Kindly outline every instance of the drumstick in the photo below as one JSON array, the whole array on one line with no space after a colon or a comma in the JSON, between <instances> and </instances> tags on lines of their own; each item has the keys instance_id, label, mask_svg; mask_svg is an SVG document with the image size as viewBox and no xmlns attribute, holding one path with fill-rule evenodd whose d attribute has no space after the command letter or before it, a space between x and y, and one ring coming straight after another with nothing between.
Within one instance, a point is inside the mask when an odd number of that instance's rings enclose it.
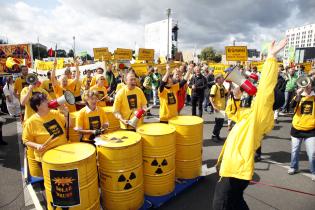
<instances>
[{"instance_id":1,"label":"drumstick","mask_svg":"<svg viewBox=\"0 0 315 210\"><path fill-rule=\"evenodd\" d=\"M54 135L52 135L41 145L45 146L54 139Z\"/></svg>"}]
</instances>

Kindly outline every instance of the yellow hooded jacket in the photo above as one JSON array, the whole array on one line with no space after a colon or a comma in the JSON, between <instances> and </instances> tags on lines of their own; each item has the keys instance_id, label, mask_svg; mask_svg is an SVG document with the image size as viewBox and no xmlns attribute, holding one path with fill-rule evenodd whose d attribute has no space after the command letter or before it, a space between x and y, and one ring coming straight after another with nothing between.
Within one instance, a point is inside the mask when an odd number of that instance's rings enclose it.
<instances>
[{"instance_id":1,"label":"yellow hooded jacket","mask_svg":"<svg viewBox=\"0 0 315 210\"><path fill-rule=\"evenodd\" d=\"M260 82L255 100L250 108L250 112L239 121L233 128L229 134L224 145L218 160L218 166L221 162L220 169L220 177L232 177L245 180L251 180L254 172L254 154L257 148L260 146L263 135L270 131L274 127L273 112L272 108L274 101L274 88L277 82L278 70L278 64L274 58L270 58L265 61Z\"/></svg>"}]
</instances>

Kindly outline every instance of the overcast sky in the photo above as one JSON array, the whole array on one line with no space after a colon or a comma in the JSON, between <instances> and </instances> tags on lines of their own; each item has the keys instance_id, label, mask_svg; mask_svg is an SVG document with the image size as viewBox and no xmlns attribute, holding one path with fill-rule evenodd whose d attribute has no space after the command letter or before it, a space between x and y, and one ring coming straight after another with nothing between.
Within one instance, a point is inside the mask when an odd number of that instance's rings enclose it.
<instances>
[{"instance_id":1,"label":"overcast sky","mask_svg":"<svg viewBox=\"0 0 315 210\"><path fill-rule=\"evenodd\" d=\"M219 50L223 50L224 45L231 45L234 38L237 45L245 44L250 48L260 48L261 44L274 38L279 39L284 36L286 29L293 27L315 23L315 0L236 0L232 1L224 0L108 0L42 0L16 1L0 0L0 38L8 38L10 43L36 43L39 36L39 41L49 48L58 43L58 48L69 50L73 45L72 36L76 36L76 52L84 50L92 52L93 47L108 47L112 50L119 48L134 48L136 42L139 47L144 47L144 25L153 22L166 19L166 9L171 8L173 18L179 21L179 50L195 48L199 49L208 46L212 46Z\"/></svg>"}]
</instances>

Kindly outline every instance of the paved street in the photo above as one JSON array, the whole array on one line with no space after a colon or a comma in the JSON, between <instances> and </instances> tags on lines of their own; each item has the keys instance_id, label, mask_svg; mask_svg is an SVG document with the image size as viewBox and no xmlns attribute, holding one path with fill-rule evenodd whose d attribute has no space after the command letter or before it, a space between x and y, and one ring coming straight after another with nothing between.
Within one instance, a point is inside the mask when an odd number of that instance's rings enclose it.
<instances>
[{"instance_id":1,"label":"paved street","mask_svg":"<svg viewBox=\"0 0 315 210\"><path fill-rule=\"evenodd\" d=\"M290 130L291 122L289 117L280 116L280 124L275 126L274 130L265 137L262 150L263 154L263 160L255 165L255 170L254 181L257 181L268 184L272 184L283 187L315 194L315 182L311 181L308 169L308 163L304 145L303 144L300 159L300 165L301 173L291 176L287 174L287 170L290 160ZM9 119L3 128L3 133L4 139L10 144L7 146L0 146L0 172L1 176L0 183L0 209L6 209L10 210L19 209L32 209L33 207L26 189L23 191L23 185L21 173L20 151L21 147L19 143L20 137L17 133L17 124L13 119ZM250 185L245 192L245 198L250 208L254 210L276 209L291 210L309 210L314 209L315 203L315 197L261 185ZM218 178L217 174L214 173L201 180L201 181L161 207L162 210L175 209L189 209L207 210L211 209L214 190ZM223 143L215 143L210 140L211 133L214 123L213 115L204 114L204 135L203 160L209 167L213 167L220 152ZM227 137L227 129L225 126L222 130L222 137ZM186 107L182 114L190 114L190 107ZM157 121L157 116L151 118L146 121ZM4 207L1 207L7 203L16 198L15 201ZM157 114L159 109L153 109L153 114Z\"/></svg>"}]
</instances>

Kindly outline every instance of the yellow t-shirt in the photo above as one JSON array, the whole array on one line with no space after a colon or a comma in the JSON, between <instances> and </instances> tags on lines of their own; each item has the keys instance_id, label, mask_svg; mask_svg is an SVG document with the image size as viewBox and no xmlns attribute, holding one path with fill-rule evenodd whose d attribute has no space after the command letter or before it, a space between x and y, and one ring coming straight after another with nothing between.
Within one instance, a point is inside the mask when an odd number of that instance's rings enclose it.
<instances>
[{"instance_id":1,"label":"yellow t-shirt","mask_svg":"<svg viewBox=\"0 0 315 210\"><path fill-rule=\"evenodd\" d=\"M72 92L73 93L73 91L71 91L71 90L68 86L66 89L62 88L59 84L55 85L54 84L53 89L55 94L57 98L58 98L64 95L64 92L67 91L67 90ZM68 107L69 112L75 112L76 110L76 109L75 105L71 105L67 103L66 102L66 106Z\"/></svg>"},{"instance_id":2,"label":"yellow t-shirt","mask_svg":"<svg viewBox=\"0 0 315 210\"><path fill-rule=\"evenodd\" d=\"M295 110L295 114L293 118L292 124L295 129L303 131L306 131L315 129L315 96L302 96L300 101L297 107L297 110Z\"/></svg>"},{"instance_id":3,"label":"yellow t-shirt","mask_svg":"<svg viewBox=\"0 0 315 210\"><path fill-rule=\"evenodd\" d=\"M159 94L160 102L160 121L168 121L169 119L178 115L177 105L178 101L177 97L177 93L179 90L179 83L173 85L169 88L164 87L163 91L158 93Z\"/></svg>"},{"instance_id":4,"label":"yellow t-shirt","mask_svg":"<svg viewBox=\"0 0 315 210\"><path fill-rule=\"evenodd\" d=\"M32 115L25 123L23 127L23 132L22 137L23 143L30 142L41 144L45 143L52 135L57 139L47 144L47 148L45 151L60 145L67 143L65 128L65 118L59 111L55 110L50 110L49 114L41 117L37 114ZM40 153L35 149L34 150L35 158L37 161L41 161L41 158L44 152Z\"/></svg>"},{"instance_id":5,"label":"yellow t-shirt","mask_svg":"<svg viewBox=\"0 0 315 210\"><path fill-rule=\"evenodd\" d=\"M94 111L90 110L88 106L86 106L80 110L76 119L76 125L74 129L76 130L80 129L87 130L93 130L100 129L103 124L108 123L108 119L105 112L102 108L98 107L96 107L96 109ZM86 141L92 141L92 139L89 139L91 135L89 134L85 135L83 135L83 140Z\"/></svg>"},{"instance_id":6,"label":"yellow t-shirt","mask_svg":"<svg viewBox=\"0 0 315 210\"><path fill-rule=\"evenodd\" d=\"M75 97L79 97L81 94L81 88L82 84L81 81L76 81L78 82L74 83L75 85L73 93Z\"/></svg>"},{"instance_id":7,"label":"yellow t-shirt","mask_svg":"<svg viewBox=\"0 0 315 210\"><path fill-rule=\"evenodd\" d=\"M116 89L116 93L123 87L126 85L122 82L122 83L117 84Z\"/></svg>"},{"instance_id":8,"label":"yellow t-shirt","mask_svg":"<svg viewBox=\"0 0 315 210\"><path fill-rule=\"evenodd\" d=\"M119 112L125 120L131 120L134 115L135 111L141 108L147 104L147 101L143 92L139 87L138 87L133 88L135 89L129 90L127 86L123 86L116 95L113 107L114 111L112 112ZM132 127L128 126L128 127L120 121L120 125L122 129L132 129ZM143 119L139 120L137 125L141 124Z\"/></svg>"},{"instance_id":9,"label":"yellow t-shirt","mask_svg":"<svg viewBox=\"0 0 315 210\"><path fill-rule=\"evenodd\" d=\"M221 86L220 86L216 84L212 86L210 92L210 97L212 97L214 102L214 103L218 109L223 110L225 110L226 104L226 97L227 91L222 84Z\"/></svg>"},{"instance_id":10,"label":"yellow t-shirt","mask_svg":"<svg viewBox=\"0 0 315 210\"><path fill-rule=\"evenodd\" d=\"M28 86L28 85L25 78L22 76L23 77L19 77L15 80L14 85L14 91L18 93L20 96L22 89L27 86Z\"/></svg>"},{"instance_id":11,"label":"yellow t-shirt","mask_svg":"<svg viewBox=\"0 0 315 210\"><path fill-rule=\"evenodd\" d=\"M34 89L33 87L32 93L31 93L28 101L26 102L25 107L24 120L26 120L32 116L35 112L30 106L30 101L29 103L31 96L32 98L33 94L37 92L46 94L47 95L47 99L50 100L51 100L51 98L48 92L42 88L40 87L35 87ZM27 87L24 87L21 92L21 98L25 97L27 94L29 90L29 89L28 85Z\"/></svg>"},{"instance_id":12,"label":"yellow t-shirt","mask_svg":"<svg viewBox=\"0 0 315 210\"><path fill-rule=\"evenodd\" d=\"M104 107L106 106L106 97L105 98L103 97L108 95L107 93L107 89L103 86L104 87L101 87L97 85L94 86L89 89L92 91L97 91L98 93L98 97L99 101L101 98L102 100L97 102L97 106Z\"/></svg>"},{"instance_id":13,"label":"yellow t-shirt","mask_svg":"<svg viewBox=\"0 0 315 210\"><path fill-rule=\"evenodd\" d=\"M52 82L48 79L46 80L45 80L42 82L40 87L47 91L49 94L51 98L51 99L55 99L56 97L56 96L53 89Z\"/></svg>"}]
</instances>

